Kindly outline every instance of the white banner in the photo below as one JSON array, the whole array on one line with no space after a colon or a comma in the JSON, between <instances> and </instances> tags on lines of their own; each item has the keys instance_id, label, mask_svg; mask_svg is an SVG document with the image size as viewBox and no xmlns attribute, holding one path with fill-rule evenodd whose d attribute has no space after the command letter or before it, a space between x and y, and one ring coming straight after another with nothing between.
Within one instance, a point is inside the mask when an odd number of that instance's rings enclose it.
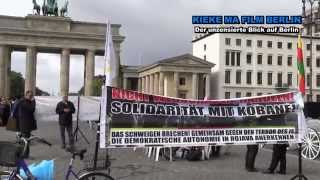
<instances>
[{"instance_id":1,"label":"white banner","mask_svg":"<svg viewBox=\"0 0 320 180\"><path fill-rule=\"evenodd\" d=\"M36 120L41 121L58 121L58 116L55 111L57 103L61 101L63 97L53 96L37 96L36 98L35 96L36 102L36 110L35 117L36 115ZM95 121L99 120L100 97L85 97L81 96L80 99L79 110L80 108L79 115L79 120L82 121ZM69 96L69 101L73 102L75 107L76 111L73 115L73 120L77 120L78 106L78 97L76 96Z\"/></svg>"},{"instance_id":2,"label":"white banner","mask_svg":"<svg viewBox=\"0 0 320 180\"><path fill-rule=\"evenodd\" d=\"M161 146L164 144L167 146L190 146L191 143L193 147L194 146L221 145L230 144L234 144L239 145L244 144L268 143L272 144L282 142L296 142L297 136L296 131L294 127L283 127L281 128L272 127L268 128L232 128L210 129L164 129L164 128L145 130L147 129L139 129L132 131L131 129L111 130L111 139L110 146L118 147L127 146L127 147L134 146L140 147L147 146Z\"/></svg>"}]
</instances>

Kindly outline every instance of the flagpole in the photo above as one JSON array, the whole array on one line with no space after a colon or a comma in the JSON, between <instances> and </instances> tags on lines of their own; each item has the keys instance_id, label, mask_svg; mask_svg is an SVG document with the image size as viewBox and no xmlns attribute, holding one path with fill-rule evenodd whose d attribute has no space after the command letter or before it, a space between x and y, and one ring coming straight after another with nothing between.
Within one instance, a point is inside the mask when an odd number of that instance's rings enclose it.
<instances>
[{"instance_id":1,"label":"flagpole","mask_svg":"<svg viewBox=\"0 0 320 180\"><path fill-rule=\"evenodd\" d=\"M101 107L100 108L100 137L100 147L105 148L106 140L105 135L106 129L105 127L107 123L107 118L106 109L107 111L106 103L107 99L106 90L107 86L110 86L112 77L111 74L111 65L112 58L111 54L112 48L112 42L111 31L111 25L109 20L107 20L107 24L105 36L106 36L104 58L104 82L102 87L102 91L101 95L102 95L100 103Z\"/></svg>"},{"instance_id":2,"label":"flagpole","mask_svg":"<svg viewBox=\"0 0 320 180\"><path fill-rule=\"evenodd\" d=\"M101 96L99 112L99 120L97 128L96 140L94 156L94 160L93 168L96 169L99 150L99 146L101 147L105 147L106 142L105 139L105 134L106 118L106 114L101 112L105 112L106 110L105 104L106 102L106 85L107 76L106 78L107 58L107 54L109 50L108 47L109 39L109 35L111 28L111 26L109 20L107 20L107 24L105 36L106 36L104 58L104 67L103 65L104 71L104 75L103 84L101 88ZM110 164L108 152L108 150L106 150L106 162ZM104 136L104 140L102 141L101 142L102 136Z\"/></svg>"},{"instance_id":3,"label":"flagpole","mask_svg":"<svg viewBox=\"0 0 320 180\"><path fill-rule=\"evenodd\" d=\"M105 45L106 47L107 46L108 38L109 24L108 26L109 21L107 19L107 23L106 34L105 33L106 39ZM104 78L106 78L106 52L103 53L105 54L104 57ZM105 87L106 82L105 79L103 84ZM108 48L105 47L105 52L106 50Z\"/></svg>"},{"instance_id":4,"label":"flagpole","mask_svg":"<svg viewBox=\"0 0 320 180\"><path fill-rule=\"evenodd\" d=\"M298 39L297 55L297 59L298 73L298 86L300 93L301 91L302 99L304 99L304 95L305 89L302 89L302 87L300 83L305 83L305 81L301 81L302 77L300 76L304 76L304 72L302 75L301 70L302 69L304 69L303 67L303 63L302 47L301 32L300 34L299 32ZM299 142L298 145L298 174L294 176L291 180L308 180L306 176L303 174L302 169L302 142ZM301 64L299 65L300 64L298 63L302 63L302 67L301 69ZM301 28L300 32L303 30ZM301 131L299 128L298 131ZM303 87L305 88L305 84ZM301 133L299 132L298 132L299 134ZM302 58L302 59L298 59L301 58ZM300 50L300 54L299 52ZM308 79L307 80L308 82Z\"/></svg>"}]
</instances>

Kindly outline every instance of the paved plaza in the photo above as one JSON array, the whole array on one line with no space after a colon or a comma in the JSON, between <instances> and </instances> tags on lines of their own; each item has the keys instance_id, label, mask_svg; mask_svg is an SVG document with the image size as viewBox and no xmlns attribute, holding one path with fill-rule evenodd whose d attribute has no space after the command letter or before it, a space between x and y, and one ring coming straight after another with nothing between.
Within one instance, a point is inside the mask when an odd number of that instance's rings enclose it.
<instances>
[{"instance_id":1,"label":"paved plaza","mask_svg":"<svg viewBox=\"0 0 320 180\"><path fill-rule=\"evenodd\" d=\"M297 173L297 157L292 154L287 154L287 175L277 175L279 174L269 175L263 174L259 172L255 173L249 173L244 170L244 158L246 150L246 146L231 146L229 155L224 155L224 149L220 158L215 158L204 161L191 162L186 160L178 160L171 162L161 159L158 163L146 157L142 149L137 149L135 152L131 149L115 149L111 150L112 165L111 166L111 175L117 180L205 180L288 180ZM53 147L49 147L39 144L34 144L31 148L31 159L27 162L37 162L43 159L55 159L55 179L63 180L70 156L71 155L60 148L60 141L57 122L38 122L38 129L34 134L42 136L52 143ZM320 161L316 160L304 160L304 172L310 180L318 180L320 176ZM89 148L87 154L91 154L95 139L94 130L90 129L88 123L81 123L81 129L90 141L90 146L86 144L80 135L76 146ZM260 149L256 161L256 167L261 171L267 168L270 162L272 152L268 149ZM0 141L8 140L14 141L15 137L14 133L1 128L0 131ZM83 167L83 163L77 160L75 164L78 168Z\"/></svg>"}]
</instances>

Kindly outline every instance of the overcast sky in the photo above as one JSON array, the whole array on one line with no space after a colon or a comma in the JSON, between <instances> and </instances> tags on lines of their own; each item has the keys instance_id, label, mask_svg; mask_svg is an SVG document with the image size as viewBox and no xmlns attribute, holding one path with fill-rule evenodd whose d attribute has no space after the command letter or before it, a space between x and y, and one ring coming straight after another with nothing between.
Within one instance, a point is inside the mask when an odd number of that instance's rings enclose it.
<instances>
[{"instance_id":1,"label":"overcast sky","mask_svg":"<svg viewBox=\"0 0 320 180\"><path fill-rule=\"evenodd\" d=\"M192 32L191 15L297 15L301 13L301 0L69 0L69 15L73 20L97 22L104 23L108 17L112 23L122 24L121 32L126 38L122 46L121 60L123 64L148 64L160 59L180 55L186 53L192 53ZM44 90L57 95L59 87L60 56L56 54L38 54L37 77L37 86ZM32 0L4 0L1 5L0 10L0 15L23 16L32 13ZM70 85L70 91L78 91L83 83L83 74L84 58L81 56L71 56ZM25 69L25 53L19 52L14 52L12 56L12 70L20 72L24 75ZM98 57L96 61L96 74L102 74L102 57ZM37 0L41 5L43 0Z\"/></svg>"}]
</instances>

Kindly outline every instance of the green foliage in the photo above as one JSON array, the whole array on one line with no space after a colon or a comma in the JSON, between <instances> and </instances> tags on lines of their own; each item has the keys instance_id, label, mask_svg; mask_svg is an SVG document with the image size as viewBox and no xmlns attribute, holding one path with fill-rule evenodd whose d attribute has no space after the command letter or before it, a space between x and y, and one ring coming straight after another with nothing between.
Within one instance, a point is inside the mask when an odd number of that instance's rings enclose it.
<instances>
[{"instance_id":1,"label":"green foliage","mask_svg":"<svg viewBox=\"0 0 320 180\"><path fill-rule=\"evenodd\" d=\"M93 87L93 96L101 96L101 88L103 84L103 81L101 79L97 78L95 78L93 82L92 89Z\"/></svg>"},{"instance_id":2,"label":"green foliage","mask_svg":"<svg viewBox=\"0 0 320 180\"><path fill-rule=\"evenodd\" d=\"M78 91L78 94L83 95L84 95L84 87L80 87L82 88Z\"/></svg>"},{"instance_id":3,"label":"green foliage","mask_svg":"<svg viewBox=\"0 0 320 180\"><path fill-rule=\"evenodd\" d=\"M91 95L96 96L101 96L101 88L103 84L103 76L99 75L97 76L95 76L92 83L92 90L93 94ZM77 92L81 95L84 95L84 87L81 87L81 89Z\"/></svg>"},{"instance_id":4,"label":"green foliage","mask_svg":"<svg viewBox=\"0 0 320 180\"><path fill-rule=\"evenodd\" d=\"M23 96L24 92L24 87L25 81L21 73L15 72L16 71L11 71L10 74L10 96L13 97L19 96ZM49 96L50 94L42 90L37 87L36 88L36 96Z\"/></svg>"},{"instance_id":5,"label":"green foliage","mask_svg":"<svg viewBox=\"0 0 320 180\"><path fill-rule=\"evenodd\" d=\"M37 87L36 86L36 91L35 95L38 96L50 96L50 94L49 93L42 90Z\"/></svg>"},{"instance_id":6,"label":"green foliage","mask_svg":"<svg viewBox=\"0 0 320 180\"><path fill-rule=\"evenodd\" d=\"M19 95L22 96L24 92L24 78L23 78L21 73L18 73L14 71L11 71L10 74L10 93L11 97L15 97Z\"/></svg>"}]
</instances>

